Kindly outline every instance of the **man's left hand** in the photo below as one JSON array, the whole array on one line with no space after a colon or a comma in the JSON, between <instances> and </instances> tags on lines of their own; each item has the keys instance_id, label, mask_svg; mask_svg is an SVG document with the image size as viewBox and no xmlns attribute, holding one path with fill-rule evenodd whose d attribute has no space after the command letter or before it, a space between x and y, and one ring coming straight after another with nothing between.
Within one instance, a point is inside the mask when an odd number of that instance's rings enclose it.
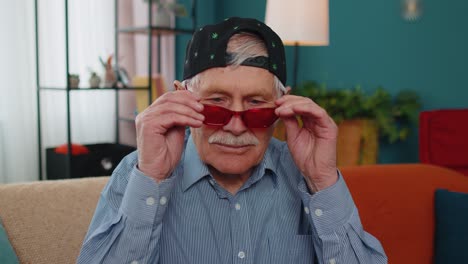
<instances>
[{"instance_id":1,"label":"man's left hand","mask_svg":"<svg viewBox=\"0 0 468 264\"><path fill-rule=\"evenodd\" d=\"M338 178L336 162L336 149L338 130L337 126L333 120L326 111L310 99L305 97L290 95L286 95L275 101L277 108L275 112L283 121L285 125L287 137L287 143L295 163L303 174L308 185L312 192L317 192L334 184ZM301 118L303 125L301 127L296 117L297 115Z\"/></svg>"}]
</instances>

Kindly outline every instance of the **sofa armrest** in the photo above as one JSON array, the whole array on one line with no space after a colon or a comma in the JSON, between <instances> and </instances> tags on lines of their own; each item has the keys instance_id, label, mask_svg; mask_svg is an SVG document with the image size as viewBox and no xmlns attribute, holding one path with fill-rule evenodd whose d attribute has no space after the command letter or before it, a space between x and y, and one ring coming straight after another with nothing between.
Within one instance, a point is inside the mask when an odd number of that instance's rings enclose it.
<instances>
[{"instance_id":1,"label":"sofa armrest","mask_svg":"<svg viewBox=\"0 0 468 264\"><path fill-rule=\"evenodd\" d=\"M462 174L450 169L432 165L420 164L400 164L396 165L371 165L340 168L347 183L359 212L365 230L378 238L384 247L389 258L389 263L432 263L435 224L434 219L434 193L437 188L442 188L454 191L468 192L468 178Z\"/></svg>"},{"instance_id":2,"label":"sofa armrest","mask_svg":"<svg viewBox=\"0 0 468 264\"><path fill-rule=\"evenodd\" d=\"M12 245L21 263L75 263L99 198L100 194L109 177L100 177L98 178L89 178L62 180L0 185L0 215Z\"/></svg>"}]
</instances>

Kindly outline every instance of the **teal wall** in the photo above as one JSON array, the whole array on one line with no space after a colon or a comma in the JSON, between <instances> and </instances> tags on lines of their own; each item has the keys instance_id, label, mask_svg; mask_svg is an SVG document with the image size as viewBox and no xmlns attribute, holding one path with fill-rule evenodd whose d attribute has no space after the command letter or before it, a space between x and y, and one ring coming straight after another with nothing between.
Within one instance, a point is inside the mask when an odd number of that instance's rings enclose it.
<instances>
[{"instance_id":1,"label":"teal wall","mask_svg":"<svg viewBox=\"0 0 468 264\"><path fill-rule=\"evenodd\" d=\"M196 28L206 24L210 24L215 23L222 19L220 15L223 11L223 2L218 0L198 0L197 3L196 13L197 17L197 22ZM177 79L181 80L183 73L183 65L185 54L186 47L189 40L190 40L190 36L182 35L178 35L176 38L176 75ZM192 28L192 23L189 18L177 18L177 27L184 28ZM189 9L189 13L192 12L190 11L192 0L179 0L176 2L186 5Z\"/></svg>"},{"instance_id":2,"label":"teal wall","mask_svg":"<svg viewBox=\"0 0 468 264\"><path fill-rule=\"evenodd\" d=\"M422 17L417 22L407 22L401 18L399 1L384 1L362 0L360 1L330 1L330 45L326 47L301 47L299 51L300 56L298 76L298 81L313 80L327 83L330 87L345 88L360 85L366 90L371 90L381 85L393 94L402 89L411 89L417 91L421 97L424 110L444 108L468 108L468 87L466 78L468 71L468 1L458 0L445 1L431 0L423 0L424 8ZM231 16L252 17L263 20L266 0L238 0L202 1L198 13L209 23ZM382 143L378 161L385 163L418 162L418 144L417 129L406 142L391 145ZM292 48L287 46L288 65L289 69L288 76L292 76ZM183 61L183 50L178 60ZM214 6L208 7L210 1ZM178 67L178 73L183 71Z\"/></svg>"}]
</instances>

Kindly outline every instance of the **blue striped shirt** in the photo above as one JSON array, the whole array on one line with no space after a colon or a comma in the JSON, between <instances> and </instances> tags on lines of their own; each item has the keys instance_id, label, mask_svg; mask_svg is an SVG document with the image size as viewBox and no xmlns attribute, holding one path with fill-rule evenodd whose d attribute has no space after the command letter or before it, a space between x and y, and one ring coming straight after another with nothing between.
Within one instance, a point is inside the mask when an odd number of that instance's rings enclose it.
<instances>
[{"instance_id":1,"label":"blue striped shirt","mask_svg":"<svg viewBox=\"0 0 468 264\"><path fill-rule=\"evenodd\" d=\"M137 169L137 152L130 154L119 164L102 193L78 259L78 263L164 263L176 264L180 263L211 264L227 263L233 264L316 263L373 263L388 263L384 251L378 240L363 230L356 207L341 175L337 183L324 190L310 194L301 173L295 165L285 143L272 139L263 159L239 191L234 196L221 187L210 174L206 165L201 161L191 137L189 135L180 163L170 177L158 184Z\"/></svg>"}]
</instances>

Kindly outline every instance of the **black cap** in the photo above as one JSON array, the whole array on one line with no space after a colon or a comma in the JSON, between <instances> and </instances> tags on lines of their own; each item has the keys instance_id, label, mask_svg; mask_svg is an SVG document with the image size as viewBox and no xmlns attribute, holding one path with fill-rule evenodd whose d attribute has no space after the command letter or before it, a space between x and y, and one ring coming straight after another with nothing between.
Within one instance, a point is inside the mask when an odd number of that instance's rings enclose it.
<instances>
[{"instance_id":1,"label":"black cap","mask_svg":"<svg viewBox=\"0 0 468 264\"><path fill-rule=\"evenodd\" d=\"M183 76L184 80L192 77L199 73L211 68L218 67L226 67L230 54L226 54L227 45L229 40L235 33L246 32L254 34L260 37L265 43L268 53L268 57L260 56L248 59L240 64L242 65L265 68L277 77L286 86L286 64L284 46L279 36L269 27L256 19L233 17L226 19L222 22L218 24L205 26L197 30L193 35L191 40L188 44L186 52L186 57Z\"/></svg>"}]
</instances>

